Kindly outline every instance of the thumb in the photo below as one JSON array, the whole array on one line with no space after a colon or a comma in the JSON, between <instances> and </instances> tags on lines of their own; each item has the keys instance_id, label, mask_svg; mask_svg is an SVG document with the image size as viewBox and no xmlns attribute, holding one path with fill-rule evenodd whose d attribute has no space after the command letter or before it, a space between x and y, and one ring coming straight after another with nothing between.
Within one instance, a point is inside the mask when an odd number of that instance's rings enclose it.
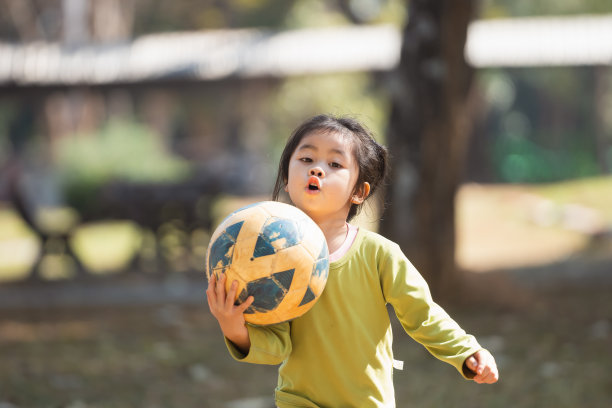
<instances>
[{"instance_id":1,"label":"thumb","mask_svg":"<svg viewBox=\"0 0 612 408\"><path fill-rule=\"evenodd\" d=\"M241 313L244 313L251 305L254 301L254 297L253 296L249 296L244 302L239 305L239 309Z\"/></svg>"},{"instance_id":2,"label":"thumb","mask_svg":"<svg viewBox=\"0 0 612 408\"><path fill-rule=\"evenodd\" d=\"M470 356L466 361L466 366L472 371L477 374L478 362L474 356Z\"/></svg>"}]
</instances>

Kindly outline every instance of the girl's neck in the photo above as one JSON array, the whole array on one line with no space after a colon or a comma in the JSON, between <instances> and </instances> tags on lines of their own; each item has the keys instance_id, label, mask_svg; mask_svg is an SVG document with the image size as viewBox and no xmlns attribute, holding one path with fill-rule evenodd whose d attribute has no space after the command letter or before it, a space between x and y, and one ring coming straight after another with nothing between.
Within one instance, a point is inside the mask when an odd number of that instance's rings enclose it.
<instances>
[{"instance_id":1,"label":"girl's neck","mask_svg":"<svg viewBox=\"0 0 612 408\"><path fill-rule=\"evenodd\" d=\"M332 253L342 246L346 237L348 230L348 225L344 219L337 219L328 221L317 223L323 232L328 246L329 253Z\"/></svg>"}]
</instances>

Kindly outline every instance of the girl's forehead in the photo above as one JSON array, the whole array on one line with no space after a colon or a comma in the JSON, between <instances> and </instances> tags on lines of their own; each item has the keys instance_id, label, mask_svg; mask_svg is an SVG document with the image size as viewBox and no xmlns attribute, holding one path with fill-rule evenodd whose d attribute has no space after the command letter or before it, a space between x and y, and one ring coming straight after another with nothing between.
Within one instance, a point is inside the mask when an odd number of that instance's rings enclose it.
<instances>
[{"instance_id":1,"label":"girl's forehead","mask_svg":"<svg viewBox=\"0 0 612 408\"><path fill-rule=\"evenodd\" d=\"M348 155L352 154L353 142L349 136L341 132L330 130L318 130L306 134L298 144L296 150L306 148L340 150Z\"/></svg>"}]
</instances>

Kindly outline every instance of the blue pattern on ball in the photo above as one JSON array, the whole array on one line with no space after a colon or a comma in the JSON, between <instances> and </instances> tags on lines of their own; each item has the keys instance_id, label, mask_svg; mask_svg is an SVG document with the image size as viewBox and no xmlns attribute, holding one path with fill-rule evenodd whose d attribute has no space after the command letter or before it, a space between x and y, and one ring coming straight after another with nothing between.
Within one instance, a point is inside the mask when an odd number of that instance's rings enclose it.
<instances>
[{"instance_id":1,"label":"blue pattern on ball","mask_svg":"<svg viewBox=\"0 0 612 408\"><path fill-rule=\"evenodd\" d=\"M231 263L234 246L238 235L243 225L243 221L241 221L228 227L212 245L209 258L209 270L222 269L221 274Z\"/></svg>"},{"instance_id":2,"label":"blue pattern on ball","mask_svg":"<svg viewBox=\"0 0 612 408\"><path fill-rule=\"evenodd\" d=\"M247 283L246 289L241 292L238 298L238 303L242 303L250 296L254 296L254 301L244 313L251 314L258 312L267 312L276 309L286 295L292 282L295 269L291 269L284 271L275 273L268 277L261 278Z\"/></svg>"},{"instance_id":3,"label":"blue pattern on ball","mask_svg":"<svg viewBox=\"0 0 612 408\"><path fill-rule=\"evenodd\" d=\"M327 245L324 245L313 267L312 276L322 277L322 276L326 279L328 275L329 267L328 250Z\"/></svg>"},{"instance_id":4,"label":"blue pattern on ball","mask_svg":"<svg viewBox=\"0 0 612 408\"><path fill-rule=\"evenodd\" d=\"M302 239L302 232L294 221L288 219L270 218L265 224L257 240L253 256L255 258L275 254L277 251L297 245Z\"/></svg>"},{"instance_id":5,"label":"blue pattern on ball","mask_svg":"<svg viewBox=\"0 0 612 408\"><path fill-rule=\"evenodd\" d=\"M311 276L314 277L321 278L323 274L325 279L327 279L329 267L328 253L328 249L326 243L322 248L321 252L318 257L313 266ZM316 297L314 293L308 285L305 295L298 306L301 306L310 302L314 300Z\"/></svg>"},{"instance_id":6,"label":"blue pattern on ball","mask_svg":"<svg viewBox=\"0 0 612 408\"><path fill-rule=\"evenodd\" d=\"M308 286L305 294L302 300L299 305L300 306L302 306L314 300L315 299L315 295L313 291Z\"/></svg>"}]
</instances>

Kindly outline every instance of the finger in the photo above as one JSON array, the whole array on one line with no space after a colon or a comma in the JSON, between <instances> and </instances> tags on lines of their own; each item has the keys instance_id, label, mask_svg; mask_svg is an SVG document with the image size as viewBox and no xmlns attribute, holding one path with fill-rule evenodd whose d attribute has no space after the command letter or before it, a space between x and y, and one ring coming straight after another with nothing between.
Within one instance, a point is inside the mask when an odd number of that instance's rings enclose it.
<instances>
[{"instance_id":1,"label":"finger","mask_svg":"<svg viewBox=\"0 0 612 408\"><path fill-rule=\"evenodd\" d=\"M491 384L497 382L498 378L498 372L496 368L497 367L487 367L484 374L478 376L480 383L484 383Z\"/></svg>"},{"instance_id":2,"label":"finger","mask_svg":"<svg viewBox=\"0 0 612 408\"><path fill-rule=\"evenodd\" d=\"M487 364L488 356L490 356L486 350L481 350L477 352L472 356L474 358L476 366L473 370L476 373L481 376L483 375L483 371L485 367Z\"/></svg>"},{"instance_id":3,"label":"finger","mask_svg":"<svg viewBox=\"0 0 612 408\"><path fill-rule=\"evenodd\" d=\"M479 374L481 378L485 378L488 377L491 372L490 367L487 365L483 367L479 367L480 372Z\"/></svg>"},{"instance_id":4,"label":"finger","mask_svg":"<svg viewBox=\"0 0 612 408\"><path fill-rule=\"evenodd\" d=\"M213 274L209 282L208 287L206 291L208 302L209 300L209 306L211 301L216 301L216 292L215 294L216 280L215 275Z\"/></svg>"},{"instance_id":5,"label":"finger","mask_svg":"<svg viewBox=\"0 0 612 408\"><path fill-rule=\"evenodd\" d=\"M217 302L221 303L222 302L224 301L226 296L225 291L226 274L221 274L217 283L216 284L216 289Z\"/></svg>"},{"instance_id":6,"label":"finger","mask_svg":"<svg viewBox=\"0 0 612 408\"><path fill-rule=\"evenodd\" d=\"M216 275L214 274L212 274L208 280L208 284L207 291L211 289L215 290L214 289L216 285Z\"/></svg>"},{"instance_id":7,"label":"finger","mask_svg":"<svg viewBox=\"0 0 612 408\"><path fill-rule=\"evenodd\" d=\"M242 313L244 313L248 307L250 307L254 300L254 298L253 296L249 296L245 301L238 306L238 310Z\"/></svg>"},{"instance_id":8,"label":"finger","mask_svg":"<svg viewBox=\"0 0 612 408\"><path fill-rule=\"evenodd\" d=\"M488 377L488 378L490 382L488 383L493 383L498 381L499 377L499 373L496 366L492 366L494 367L491 367L490 373Z\"/></svg>"},{"instance_id":9,"label":"finger","mask_svg":"<svg viewBox=\"0 0 612 408\"><path fill-rule=\"evenodd\" d=\"M484 384L491 384L497 381L497 380L493 374L491 373L487 374L489 375L483 376L479 376L479 383Z\"/></svg>"},{"instance_id":10,"label":"finger","mask_svg":"<svg viewBox=\"0 0 612 408\"><path fill-rule=\"evenodd\" d=\"M494 376L490 375L491 376L487 376L484 381L487 384L492 384L496 382L497 382L497 380Z\"/></svg>"},{"instance_id":11,"label":"finger","mask_svg":"<svg viewBox=\"0 0 612 408\"><path fill-rule=\"evenodd\" d=\"M478 366L478 363L474 356L470 356L466 361L467 368L476 373L476 370Z\"/></svg>"},{"instance_id":12,"label":"finger","mask_svg":"<svg viewBox=\"0 0 612 408\"><path fill-rule=\"evenodd\" d=\"M226 297L225 302L225 304L226 308L231 309L233 306L235 301L236 293L238 285L238 281L234 280L231 285Z\"/></svg>"},{"instance_id":13,"label":"finger","mask_svg":"<svg viewBox=\"0 0 612 408\"><path fill-rule=\"evenodd\" d=\"M215 307L216 303L211 297L207 297L207 301L208 303L209 309L214 316L215 314Z\"/></svg>"}]
</instances>

